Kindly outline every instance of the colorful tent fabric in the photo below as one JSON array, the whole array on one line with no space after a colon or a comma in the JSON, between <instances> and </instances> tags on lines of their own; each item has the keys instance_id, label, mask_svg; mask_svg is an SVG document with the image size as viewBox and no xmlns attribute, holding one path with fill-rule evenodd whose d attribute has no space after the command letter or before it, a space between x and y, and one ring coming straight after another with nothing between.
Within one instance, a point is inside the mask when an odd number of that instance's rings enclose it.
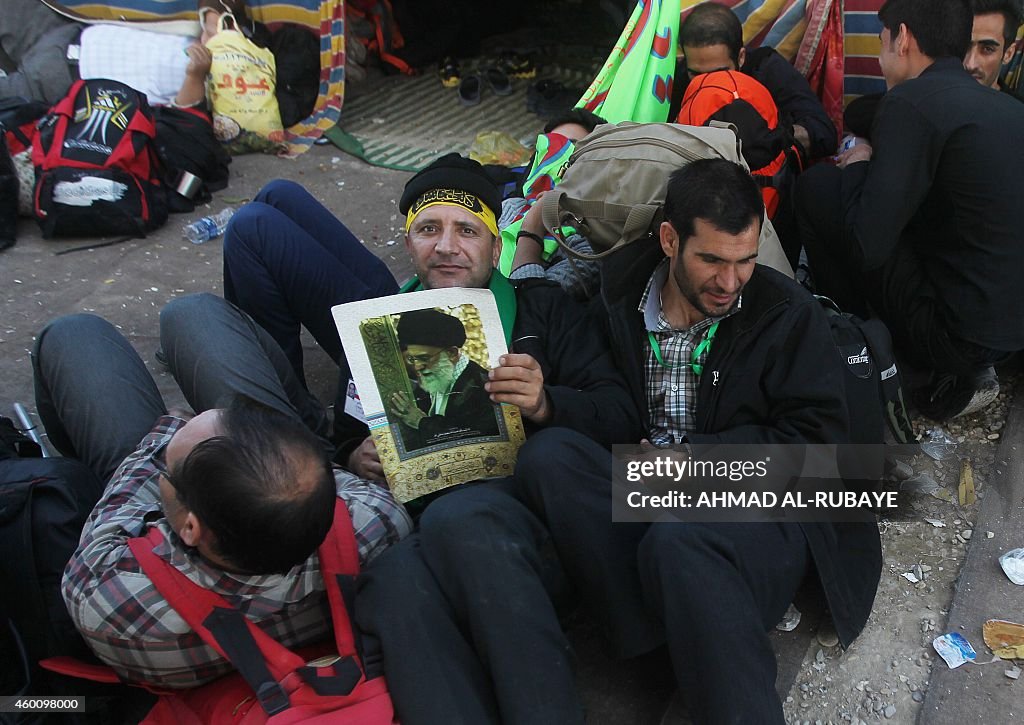
<instances>
[{"instance_id":1,"label":"colorful tent fabric","mask_svg":"<svg viewBox=\"0 0 1024 725\"><path fill-rule=\"evenodd\" d=\"M598 114L613 124L623 121L648 122L663 122L667 120L671 98L676 59L677 34L680 17L680 0L639 0L630 18L603 67L577 105Z\"/></svg>"},{"instance_id":2,"label":"colorful tent fabric","mask_svg":"<svg viewBox=\"0 0 1024 725\"><path fill-rule=\"evenodd\" d=\"M245 0L253 19L270 25L286 22L305 26L317 32L320 38L321 69L319 95L312 113L308 118L286 130L286 142L289 155L297 155L307 150L326 130L335 126L340 116L344 96L345 64L344 27L344 0ZM193 20L196 15L196 0L116 0L100 3L89 0L62 0L59 4L71 12L99 20L122 21ZM41 0L52 6L59 3Z\"/></svg>"},{"instance_id":3,"label":"colorful tent fabric","mask_svg":"<svg viewBox=\"0 0 1024 725\"><path fill-rule=\"evenodd\" d=\"M845 78L844 83L844 99L846 103L861 95L884 92L886 88L879 64L880 41L879 37L882 27L877 14L884 0L845 0L844 21Z\"/></svg>"}]
</instances>

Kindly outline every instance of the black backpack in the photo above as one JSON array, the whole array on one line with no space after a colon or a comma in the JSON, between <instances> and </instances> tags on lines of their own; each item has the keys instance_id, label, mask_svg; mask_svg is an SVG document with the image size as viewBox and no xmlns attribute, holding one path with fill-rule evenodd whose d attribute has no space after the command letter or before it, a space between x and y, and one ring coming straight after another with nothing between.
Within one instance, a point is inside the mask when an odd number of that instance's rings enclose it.
<instances>
[{"instance_id":1,"label":"black backpack","mask_svg":"<svg viewBox=\"0 0 1024 725\"><path fill-rule=\"evenodd\" d=\"M851 442L855 444L881 444L885 442L885 427L888 426L897 443L908 444L916 440L904 400L901 380L893 350L891 335L882 321L875 319L863 320L851 314L842 312L834 302L827 297L817 296L828 317L834 342L845 364L845 389L851 424Z\"/></svg>"},{"instance_id":2,"label":"black backpack","mask_svg":"<svg viewBox=\"0 0 1024 725\"><path fill-rule=\"evenodd\" d=\"M10 419L0 416L0 582L0 700L6 696L65 695L86 696L88 712L76 715L0 714L0 723L105 723L124 706L123 686L86 684L39 668L38 661L48 656L68 655L90 662L97 662L73 624L61 596L61 581L66 564L77 547L84 523L104 488L90 469L78 461L67 458L41 458L39 448L16 429Z\"/></svg>"},{"instance_id":3,"label":"black backpack","mask_svg":"<svg viewBox=\"0 0 1024 725\"><path fill-rule=\"evenodd\" d=\"M167 196L169 211L179 213L193 212L197 204L208 203L212 198L212 192L224 189L228 184L231 156L214 134L212 122L208 114L196 108L177 108L161 106L153 109L156 133L155 140L156 151L161 163L162 180L168 191ZM185 173L197 177L193 187L183 181Z\"/></svg>"}]
</instances>

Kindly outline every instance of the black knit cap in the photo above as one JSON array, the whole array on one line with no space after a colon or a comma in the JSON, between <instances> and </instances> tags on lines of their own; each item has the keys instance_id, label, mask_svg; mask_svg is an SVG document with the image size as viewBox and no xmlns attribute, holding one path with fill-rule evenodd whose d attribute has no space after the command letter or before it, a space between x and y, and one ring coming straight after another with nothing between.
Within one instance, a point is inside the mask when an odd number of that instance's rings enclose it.
<instances>
[{"instance_id":1,"label":"black knit cap","mask_svg":"<svg viewBox=\"0 0 1024 725\"><path fill-rule=\"evenodd\" d=\"M444 348L461 347L465 342L467 337L463 323L458 318L433 309L421 309L402 313L397 328L397 333L400 347L404 349L411 345L420 345Z\"/></svg>"},{"instance_id":2,"label":"black knit cap","mask_svg":"<svg viewBox=\"0 0 1024 725\"><path fill-rule=\"evenodd\" d=\"M497 187L480 163L455 153L449 153L439 158L415 175L406 185L399 203L399 210L405 216L415 201L426 192L435 189L452 189L466 192L474 195L498 217L501 213L501 197Z\"/></svg>"}]
</instances>

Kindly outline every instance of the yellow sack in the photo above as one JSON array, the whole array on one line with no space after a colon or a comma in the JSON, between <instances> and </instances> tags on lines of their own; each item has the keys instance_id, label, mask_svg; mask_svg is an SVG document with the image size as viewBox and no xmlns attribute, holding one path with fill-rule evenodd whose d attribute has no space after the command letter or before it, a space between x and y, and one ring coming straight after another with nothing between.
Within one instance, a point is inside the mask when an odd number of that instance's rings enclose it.
<instances>
[{"instance_id":1,"label":"yellow sack","mask_svg":"<svg viewBox=\"0 0 1024 725\"><path fill-rule=\"evenodd\" d=\"M251 133L273 142L284 142L284 133L275 92L276 82L276 66L274 56L269 49L260 48L238 31L233 15L226 13L220 16L218 33L205 43L212 56L208 96L212 107L215 134L220 141L229 144ZM225 26L225 19L230 19L230 28Z\"/></svg>"}]
</instances>

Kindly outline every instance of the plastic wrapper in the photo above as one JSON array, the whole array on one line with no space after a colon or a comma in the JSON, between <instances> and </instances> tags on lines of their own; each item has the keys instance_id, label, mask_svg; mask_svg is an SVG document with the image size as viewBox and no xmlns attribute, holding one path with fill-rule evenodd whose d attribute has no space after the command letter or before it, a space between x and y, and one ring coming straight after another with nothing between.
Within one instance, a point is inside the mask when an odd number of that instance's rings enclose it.
<instances>
[{"instance_id":1,"label":"plastic wrapper","mask_svg":"<svg viewBox=\"0 0 1024 725\"><path fill-rule=\"evenodd\" d=\"M503 132L487 131L477 135L469 151L469 157L483 164L494 164L509 167L518 167L529 163L533 155L531 151L509 135Z\"/></svg>"}]
</instances>

